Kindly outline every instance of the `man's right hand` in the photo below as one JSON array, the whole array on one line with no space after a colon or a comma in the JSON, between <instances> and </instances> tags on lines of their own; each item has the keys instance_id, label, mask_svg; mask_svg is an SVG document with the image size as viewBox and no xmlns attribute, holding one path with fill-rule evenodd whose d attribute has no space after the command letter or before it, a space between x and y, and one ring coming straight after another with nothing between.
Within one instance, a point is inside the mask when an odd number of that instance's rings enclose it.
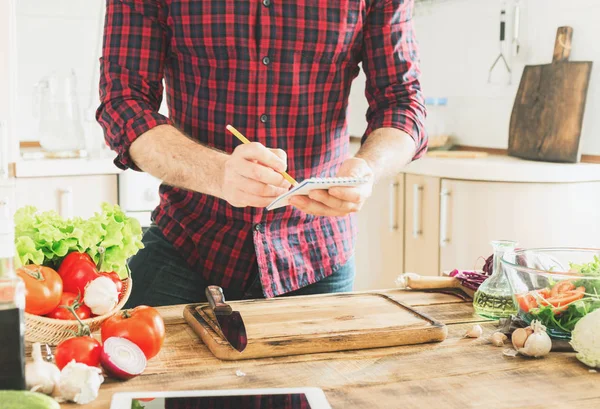
<instances>
[{"instance_id":1,"label":"man's right hand","mask_svg":"<svg viewBox=\"0 0 600 409\"><path fill-rule=\"evenodd\" d=\"M290 184L280 173L287 169L287 154L281 149L269 149L257 142L239 145L225 161L222 191L222 197L230 204L235 207L265 207L282 194L289 190Z\"/></svg>"}]
</instances>

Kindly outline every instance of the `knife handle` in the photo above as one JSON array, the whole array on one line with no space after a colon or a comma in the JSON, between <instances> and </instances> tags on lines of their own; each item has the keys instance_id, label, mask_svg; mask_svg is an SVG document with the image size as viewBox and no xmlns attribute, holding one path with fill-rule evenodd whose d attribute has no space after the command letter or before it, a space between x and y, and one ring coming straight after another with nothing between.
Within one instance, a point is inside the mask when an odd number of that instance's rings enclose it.
<instances>
[{"instance_id":1,"label":"knife handle","mask_svg":"<svg viewBox=\"0 0 600 409\"><path fill-rule=\"evenodd\" d=\"M221 287L212 285L206 288L205 293L208 303L215 313L219 313L232 314L232 307L225 303L225 298Z\"/></svg>"}]
</instances>

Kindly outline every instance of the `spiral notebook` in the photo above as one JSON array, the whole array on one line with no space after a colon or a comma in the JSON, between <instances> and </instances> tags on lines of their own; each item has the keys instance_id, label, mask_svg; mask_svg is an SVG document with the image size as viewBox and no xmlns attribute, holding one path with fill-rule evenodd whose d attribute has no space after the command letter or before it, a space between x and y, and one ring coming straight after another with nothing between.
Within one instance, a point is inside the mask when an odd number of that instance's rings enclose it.
<instances>
[{"instance_id":1,"label":"spiral notebook","mask_svg":"<svg viewBox=\"0 0 600 409\"><path fill-rule=\"evenodd\" d=\"M333 187L351 187L360 185L368 182L368 178L337 177L339 178L312 178L306 179L301 182L292 189L277 198L267 206L266 210L272 210L289 205L289 199L294 196L303 195L308 195L311 190L327 190Z\"/></svg>"}]
</instances>

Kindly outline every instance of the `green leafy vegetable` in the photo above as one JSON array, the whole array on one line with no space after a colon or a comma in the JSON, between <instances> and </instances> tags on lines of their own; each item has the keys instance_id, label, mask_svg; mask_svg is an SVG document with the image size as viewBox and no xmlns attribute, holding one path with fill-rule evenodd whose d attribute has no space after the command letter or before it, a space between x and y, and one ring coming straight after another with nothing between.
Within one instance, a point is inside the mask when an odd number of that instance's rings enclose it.
<instances>
[{"instance_id":1,"label":"green leafy vegetable","mask_svg":"<svg viewBox=\"0 0 600 409\"><path fill-rule=\"evenodd\" d=\"M579 273L585 276L598 277L598 279L582 279L574 282L575 287L583 286L585 289L585 293L584 297L568 305L567 310L559 314L555 314L553 305L541 305L524 314L529 321L536 319L540 320L549 330L555 330L559 332L571 333L579 320L591 312L600 309L600 257L594 255L594 259L591 263L579 264L570 263L571 270Z\"/></svg>"},{"instance_id":2,"label":"green leafy vegetable","mask_svg":"<svg viewBox=\"0 0 600 409\"><path fill-rule=\"evenodd\" d=\"M35 207L29 206L19 209L14 216L16 237L15 242L18 258L24 264L41 264L56 268L67 254L74 251L87 252L97 263L100 258L99 248L104 248L105 256L99 270L104 271L115 271L122 277L126 276L126 260L138 252L143 246L141 242L142 231L138 221L134 218L128 218L117 205L102 203L101 212L96 213L88 220L80 218L64 219L54 211L38 212Z\"/></svg>"},{"instance_id":3,"label":"green leafy vegetable","mask_svg":"<svg viewBox=\"0 0 600 409\"><path fill-rule=\"evenodd\" d=\"M570 263L571 269L576 271L584 275L589 276L600 276L600 257L594 254L594 261L588 263L582 264L578 264Z\"/></svg>"}]
</instances>

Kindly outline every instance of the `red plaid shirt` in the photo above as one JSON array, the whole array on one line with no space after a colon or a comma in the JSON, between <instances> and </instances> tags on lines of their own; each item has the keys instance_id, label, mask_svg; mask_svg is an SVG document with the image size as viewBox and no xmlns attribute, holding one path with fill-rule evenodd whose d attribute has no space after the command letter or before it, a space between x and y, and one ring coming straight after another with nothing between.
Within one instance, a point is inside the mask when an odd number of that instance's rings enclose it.
<instances>
[{"instance_id":1,"label":"red plaid shirt","mask_svg":"<svg viewBox=\"0 0 600 409\"><path fill-rule=\"evenodd\" d=\"M424 110L419 81L418 54L412 23L413 0L233 0L107 0L107 9L100 86L101 105L97 113L98 122L104 127L107 143L118 153L116 164L122 168L136 168L128 152L130 145L140 135L159 124L172 124L198 142L230 153L239 142L224 130L229 122L251 139L271 148L281 148L287 152L289 173L298 180L310 177L334 176L341 163L348 157L349 138L346 120L346 111L351 83L358 73L360 62L367 75L368 123L364 138L380 127L395 127L407 133L416 141L418 158L425 151L426 141L423 130ZM211 283L227 288L245 288L258 268L265 295L269 297L295 290L328 276L347 261L353 252L356 231L353 216L335 218L306 215L292 207L271 211L254 208L234 208L223 200L204 194L162 185L161 202L153 215L155 222L193 268ZM165 78L169 118L158 114Z\"/></svg>"}]
</instances>

